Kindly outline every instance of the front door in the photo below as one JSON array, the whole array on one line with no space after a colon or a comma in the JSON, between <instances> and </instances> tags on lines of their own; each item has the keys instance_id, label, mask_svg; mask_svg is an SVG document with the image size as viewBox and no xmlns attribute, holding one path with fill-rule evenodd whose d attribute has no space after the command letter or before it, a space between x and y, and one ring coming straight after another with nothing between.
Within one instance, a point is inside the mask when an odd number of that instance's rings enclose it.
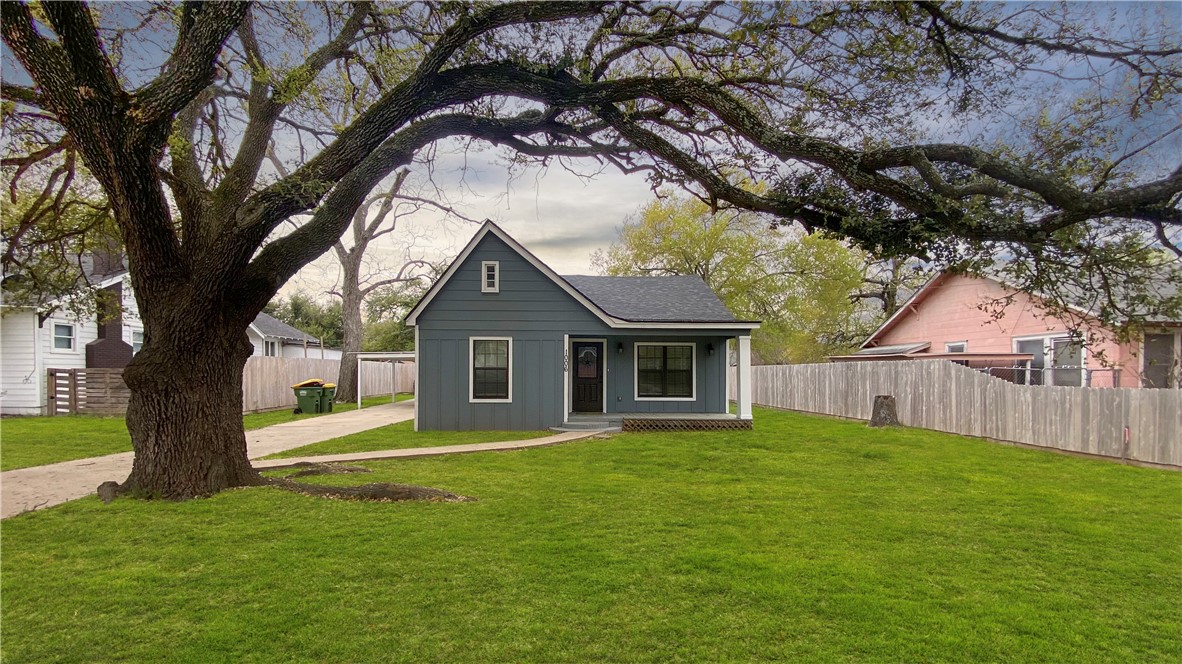
<instances>
[{"instance_id":1,"label":"front door","mask_svg":"<svg viewBox=\"0 0 1182 664\"><path fill-rule=\"evenodd\" d=\"M603 413L603 359L604 341L574 341L572 346L575 368L573 375L573 401L572 408L574 412Z\"/></svg>"}]
</instances>

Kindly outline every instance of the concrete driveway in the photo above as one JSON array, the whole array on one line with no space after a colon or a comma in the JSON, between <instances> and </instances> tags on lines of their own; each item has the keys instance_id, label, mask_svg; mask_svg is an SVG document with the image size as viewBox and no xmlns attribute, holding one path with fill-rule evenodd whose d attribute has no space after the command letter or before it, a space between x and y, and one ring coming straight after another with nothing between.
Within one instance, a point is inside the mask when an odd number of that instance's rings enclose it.
<instances>
[{"instance_id":1,"label":"concrete driveway","mask_svg":"<svg viewBox=\"0 0 1182 664\"><path fill-rule=\"evenodd\" d=\"M122 453L8 471L0 473L0 519L7 518L24 512L56 505L95 493L99 484L107 480L123 481L131 472L133 453ZM414 404L413 400L369 407L365 409L304 419L246 432L249 458L253 459L318 442L341 437L413 419Z\"/></svg>"}]
</instances>

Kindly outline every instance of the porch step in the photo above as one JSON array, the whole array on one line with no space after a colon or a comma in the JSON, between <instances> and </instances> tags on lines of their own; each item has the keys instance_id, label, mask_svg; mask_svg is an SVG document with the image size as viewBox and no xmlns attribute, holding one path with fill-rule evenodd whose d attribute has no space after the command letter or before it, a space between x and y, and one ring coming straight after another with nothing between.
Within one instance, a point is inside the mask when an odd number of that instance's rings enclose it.
<instances>
[{"instance_id":1,"label":"porch step","mask_svg":"<svg viewBox=\"0 0 1182 664\"><path fill-rule=\"evenodd\" d=\"M578 420L580 421L568 421L557 427L550 427L550 431L561 432L573 432L602 430L611 433L620 432L620 422Z\"/></svg>"}]
</instances>

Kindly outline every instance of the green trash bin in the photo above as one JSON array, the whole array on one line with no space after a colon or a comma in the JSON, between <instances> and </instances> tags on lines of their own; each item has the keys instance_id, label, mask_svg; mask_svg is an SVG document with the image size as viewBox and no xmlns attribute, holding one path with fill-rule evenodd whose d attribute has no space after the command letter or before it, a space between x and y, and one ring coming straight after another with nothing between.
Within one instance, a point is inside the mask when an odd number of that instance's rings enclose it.
<instances>
[{"instance_id":1,"label":"green trash bin","mask_svg":"<svg viewBox=\"0 0 1182 664\"><path fill-rule=\"evenodd\" d=\"M333 383L325 383L322 387L319 403L320 412L324 413L333 412L333 402L337 386Z\"/></svg>"},{"instance_id":2,"label":"green trash bin","mask_svg":"<svg viewBox=\"0 0 1182 664\"><path fill-rule=\"evenodd\" d=\"M316 379L311 379L296 384L292 386L297 400L297 406L292 412L296 414L305 413L321 413L321 400L324 389L322 380Z\"/></svg>"}]
</instances>

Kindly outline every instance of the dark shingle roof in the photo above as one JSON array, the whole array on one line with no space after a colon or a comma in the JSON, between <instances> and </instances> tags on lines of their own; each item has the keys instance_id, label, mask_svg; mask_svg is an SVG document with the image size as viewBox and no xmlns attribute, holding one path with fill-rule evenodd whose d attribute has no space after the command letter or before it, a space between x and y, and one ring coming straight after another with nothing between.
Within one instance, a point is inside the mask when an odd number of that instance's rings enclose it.
<instances>
[{"instance_id":1,"label":"dark shingle roof","mask_svg":"<svg viewBox=\"0 0 1182 664\"><path fill-rule=\"evenodd\" d=\"M563 277L568 283L611 316L631 322L736 322L735 317L701 279L695 276L620 277L571 275Z\"/></svg>"},{"instance_id":2,"label":"dark shingle roof","mask_svg":"<svg viewBox=\"0 0 1182 664\"><path fill-rule=\"evenodd\" d=\"M285 323L265 313L260 312L254 321L254 325L264 336L277 337L283 339L290 339L300 341L308 341L317 342L317 338Z\"/></svg>"}]
</instances>

